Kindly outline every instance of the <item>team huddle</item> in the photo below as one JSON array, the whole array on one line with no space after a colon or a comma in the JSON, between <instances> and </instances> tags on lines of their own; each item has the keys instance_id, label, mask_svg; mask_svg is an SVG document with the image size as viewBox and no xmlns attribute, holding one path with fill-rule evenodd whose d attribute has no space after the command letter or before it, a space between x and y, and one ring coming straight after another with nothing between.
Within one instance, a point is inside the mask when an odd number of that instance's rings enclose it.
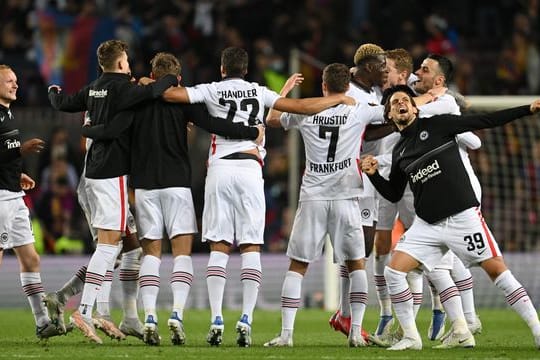
<instances>
[{"instance_id":1,"label":"team huddle","mask_svg":"<svg viewBox=\"0 0 540 360\"><path fill-rule=\"evenodd\" d=\"M75 326L92 342L102 343L97 327L116 340L134 335L149 345L160 345L156 304L160 286L162 239L169 239L174 260L170 283L174 301L167 323L173 345L185 344L184 311L193 280L192 241L198 230L191 191L191 167L188 154L187 127L190 121L212 133L206 178L201 239L211 247L206 276L211 316L206 342L216 347L222 343L225 327L222 309L229 256L236 244L241 256L242 309L235 328L238 347L251 347L253 314L262 280L261 254L265 216L263 171L265 126L298 129L304 140L306 162L297 209L287 251L290 263L281 292L282 326L280 334L263 345L269 347L293 346L294 319L301 302L302 281L310 263L321 255L326 235L332 241L335 262L340 264L340 307L330 320L331 327L347 335L349 347L382 346L391 350L422 349L422 342L414 320L422 300L423 274L432 288L433 317L427 337L441 342L435 348L474 347L482 326L474 308L473 281L468 266L480 265L505 295L508 303L529 325L536 344L540 348L540 321L526 291L507 268L496 242L480 214L481 189L466 152L481 146L481 140L470 131L497 126L540 111L540 102L486 115L460 116L461 97L446 89L452 74L452 62L441 56L429 55L414 75L411 56L403 49L385 51L375 44L364 44L355 52L353 69L337 62L324 67L321 98L290 99L285 96L304 80L301 74L292 74L279 94L259 84L245 81L249 56L243 49L231 47L221 53L221 81L189 87L179 85L181 64L172 54L158 53L152 60L152 77L132 81L125 42L110 39L100 45L96 53L102 72L98 79L73 94L64 94L58 85L49 86L49 99L55 110L86 113L82 133L88 139L85 167L77 192L97 246L88 264L80 268L59 291L45 295L40 277L39 260L22 196L36 184L22 172L22 157L43 150L44 142L35 138L22 143L9 104L16 99L17 79L12 69L0 64L0 208L0 249L13 249L21 266L21 283L35 316L37 338L44 339L68 333ZM380 308L380 322L372 335L362 328L369 287L364 261L374 249L374 276ZM118 327L111 321L109 302L113 270L118 266L123 298L123 318ZM392 252L391 231L398 216L407 230ZM80 292L82 300L65 325L64 308L69 298ZM128 186L135 190L135 217L129 211ZM144 322L138 318L137 300L140 296L144 310ZM451 329L445 333L445 317L449 319Z\"/></svg>"}]
</instances>

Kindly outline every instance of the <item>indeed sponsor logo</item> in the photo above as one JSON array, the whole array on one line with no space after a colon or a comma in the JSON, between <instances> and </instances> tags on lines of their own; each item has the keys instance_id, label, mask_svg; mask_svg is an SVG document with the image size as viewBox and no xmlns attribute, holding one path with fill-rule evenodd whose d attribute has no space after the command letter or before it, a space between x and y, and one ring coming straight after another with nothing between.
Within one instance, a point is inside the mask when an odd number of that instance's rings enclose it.
<instances>
[{"instance_id":1,"label":"indeed sponsor logo","mask_svg":"<svg viewBox=\"0 0 540 360\"><path fill-rule=\"evenodd\" d=\"M108 90L103 89L101 90L91 90L90 88L89 92L89 96L92 97L99 98L103 98L107 96Z\"/></svg>"},{"instance_id":2,"label":"indeed sponsor logo","mask_svg":"<svg viewBox=\"0 0 540 360\"><path fill-rule=\"evenodd\" d=\"M439 165L437 160L436 159L433 163L425 167L420 169L414 174L410 174L412 181L412 183L417 183L415 182L420 181L423 183L427 181L429 179L440 174L442 172Z\"/></svg>"},{"instance_id":3,"label":"indeed sponsor logo","mask_svg":"<svg viewBox=\"0 0 540 360\"><path fill-rule=\"evenodd\" d=\"M20 143L18 140L7 140L6 139L5 144L8 150L9 149L19 148L21 144Z\"/></svg>"}]
</instances>

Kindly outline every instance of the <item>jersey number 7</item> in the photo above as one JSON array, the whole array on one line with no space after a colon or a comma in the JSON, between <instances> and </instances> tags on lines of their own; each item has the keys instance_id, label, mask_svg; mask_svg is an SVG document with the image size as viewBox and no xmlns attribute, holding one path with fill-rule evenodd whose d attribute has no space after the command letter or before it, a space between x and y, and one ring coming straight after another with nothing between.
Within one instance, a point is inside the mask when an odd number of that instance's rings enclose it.
<instances>
[{"instance_id":1,"label":"jersey number 7","mask_svg":"<svg viewBox=\"0 0 540 360\"><path fill-rule=\"evenodd\" d=\"M327 155L327 162L334 162L338 138L339 136L339 127L331 126L319 126L319 138L323 139L327 139L327 133L330 133L330 142Z\"/></svg>"}]
</instances>

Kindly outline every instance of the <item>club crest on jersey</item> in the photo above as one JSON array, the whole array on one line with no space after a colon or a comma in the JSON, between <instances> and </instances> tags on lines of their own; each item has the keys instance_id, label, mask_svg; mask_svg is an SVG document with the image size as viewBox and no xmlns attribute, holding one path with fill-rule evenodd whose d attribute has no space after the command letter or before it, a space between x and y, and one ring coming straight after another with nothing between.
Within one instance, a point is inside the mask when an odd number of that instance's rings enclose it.
<instances>
[{"instance_id":1,"label":"club crest on jersey","mask_svg":"<svg viewBox=\"0 0 540 360\"><path fill-rule=\"evenodd\" d=\"M419 135L420 140L424 141L429 137L429 133L425 130L423 131L421 131Z\"/></svg>"},{"instance_id":2,"label":"club crest on jersey","mask_svg":"<svg viewBox=\"0 0 540 360\"><path fill-rule=\"evenodd\" d=\"M372 212L368 209L364 209L361 211L361 215L363 219L368 219L370 217L371 213Z\"/></svg>"},{"instance_id":3,"label":"club crest on jersey","mask_svg":"<svg viewBox=\"0 0 540 360\"><path fill-rule=\"evenodd\" d=\"M7 244L8 238L8 233L2 233L0 236L0 244L4 244L3 245Z\"/></svg>"}]
</instances>

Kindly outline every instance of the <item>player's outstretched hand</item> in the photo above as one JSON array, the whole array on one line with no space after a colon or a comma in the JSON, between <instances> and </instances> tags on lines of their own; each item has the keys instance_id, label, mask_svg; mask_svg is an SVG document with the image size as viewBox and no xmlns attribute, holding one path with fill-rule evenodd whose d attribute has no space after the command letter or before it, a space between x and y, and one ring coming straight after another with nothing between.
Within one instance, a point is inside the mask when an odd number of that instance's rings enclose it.
<instances>
[{"instance_id":1,"label":"player's outstretched hand","mask_svg":"<svg viewBox=\"0 0 540 360\"><path fill-rule=\"evenodd\" d=\"M262 144L264 140L265 133L265 129L264 125L260 124L256 126L259 131L259 134L257 138L256 138L254 142L258 145L262 145Z\"/></svg>"},{"instance_id":2,"label":"player's outstretched hand","mask_svg":"<svg viewBox=\"0 0 540 360\"><path fill-rule=\"evenodd\" d=\"M286 82L283 86L281 91L281 95L286 96L295 86L299 85L303 82L304 78L302 74L300 73L294 73L288 78Z\"/></svg>"},{"instance_id":3,"label":"player's outstretched hand","mask_svg":"<svg viewBox=\"0 0 540 360\"><path fill-rule=\"evenodd\" d=\"M539 100L535 100L532 104L531 102L530 109L531 113L536 113L540 111L540 99L537 99Z\"/></svg>"},{"instance_id":4,"label":"player's outstretched hand","mask_svg":"<svg viewBox=\"0 0 540 360\"><path fill-rule=\"evenodd\" d=\"M378 162L376 158L374 156L370 155L366 155L366 156L362 158L361 167L363 172L369 175L372 175L377 171L378 167Z\"/></svg>"},{"instance_id":5,"label":"player's outstretched hand","mask_svg":"<svg viewBox=\"0 0 540 360\"><path fill-rule=\"evenodd\" d=\"M38 138L34 138L29 140L28 140L23 143L20 148L20 152L22 156L25 156L32 153L39 153L44 147L45 142L42 140Z\"/></svg>"},{"instance_id":6,"label":"player's outstretched hand","mask_svg":"<svg viewBox=\"0 0 540 360\"><path fill-rule=\"evenodd\" d=\"M24 173L21 173L20 185L23 190L29 190L34 188L35 186L35 182L31 177Z\"/></svg>"}]
</instances>

